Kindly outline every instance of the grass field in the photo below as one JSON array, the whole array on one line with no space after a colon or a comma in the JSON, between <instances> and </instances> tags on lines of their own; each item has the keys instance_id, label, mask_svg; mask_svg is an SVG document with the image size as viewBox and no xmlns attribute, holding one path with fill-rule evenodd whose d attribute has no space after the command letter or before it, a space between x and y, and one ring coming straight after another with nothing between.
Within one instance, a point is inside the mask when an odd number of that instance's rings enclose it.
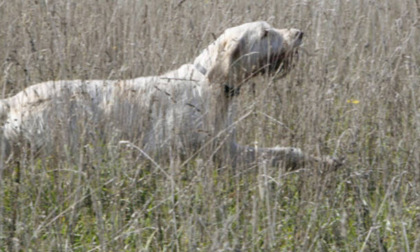
<instances>
[{"instance_id":1,"label":"grass field","mask_svg":"<svg viewBox=\"0 0 420 252\"><path fill-rule=\"evenodd\" d=\"M274 26L284 28L294 27L305 31L304 53L296 67L287 77L267 85L267 79L259 78L250 83L238 99L241 109L239 116L252 110L252 114L238 124L238 142L245 144L256 144L260 146L293 145L315 155L335 155L346 159L345 165L336 171L327 171L309 166L293 172L258 164L252 167L233 169L227 165L198 157L186 162L177 159L167 162L156 157L157 166L141 160L141 154L132 150L105 145L106 152L99 154L89 147L74 163L58 157L35 158L28 152L23 153L18 164L1 162L0 179L0 251L420 251L420 4L417 0L353 1L313 0L225 1L160 0L156 1L62 0L0 1L0 86L4 97L12 95L28 86L42 81L65 79L123 79L163 73L191 60L228 27L255 20L266 20Z\"/></svg>"}]
</instances>

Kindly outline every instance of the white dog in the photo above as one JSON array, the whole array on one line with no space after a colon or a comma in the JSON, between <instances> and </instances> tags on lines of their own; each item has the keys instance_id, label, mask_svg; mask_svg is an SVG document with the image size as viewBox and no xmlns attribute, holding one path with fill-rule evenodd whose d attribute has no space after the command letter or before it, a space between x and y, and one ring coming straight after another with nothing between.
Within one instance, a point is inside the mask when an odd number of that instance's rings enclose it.
<instances>
[{"instance_id":1,"label":"white dog","mask_svg":"<svg viewBox=\"0 0 420 252\"><path fill-rule=\"evenodd\" d=\"M83 146L94 141L105 143L114 140L127 140L137 145L146 153L151 152L166 153L172 149L192 153L222 138L231 132L231 126L228 122L228 112L234 98L239 92L241 85L254 76L261 73L284 75L292 66L296 51L302 42L303 33L296 29L276 29L265 22L252 22L228 29L190 64L183 65L179 69L160 76L135 78L131 80L117 81L89 80L53 81L37 84L27 88L14 96L0 101L0 118L2 122L1 137L5 142L5 154L11 155L19 151L23 142L29 143L32 149L46 154L58 146L65 150L72 151L75 146ZM229 137L228 152L236 162L240 160L250 162L259 157L263 157L278 162L284 161L287 165L295 166L313 160L332 164L336 161L328 158L318 159L304 154L299 149L290 147L281 147L258 149L251 147L236 145L233 137Z\"/></svg>"}]
</instances>

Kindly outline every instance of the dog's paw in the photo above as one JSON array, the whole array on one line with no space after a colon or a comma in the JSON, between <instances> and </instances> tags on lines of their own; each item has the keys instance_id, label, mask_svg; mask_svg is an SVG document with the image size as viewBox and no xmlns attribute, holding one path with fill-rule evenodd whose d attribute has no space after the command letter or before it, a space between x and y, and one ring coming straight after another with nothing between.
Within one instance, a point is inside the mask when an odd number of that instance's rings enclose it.
<instances>
[{"instance_id":1,"label":"dog's paw","mask_svg":"<svg viewBox=\"0 0 420 252\"><path fill-rule=\"evenodd\" d=\"M324 158L324 163L329 167L330 167L335 170L339 168L345 164L345 158L343 157L332 157L328 156Z\"/></svg>"}]
</instances>

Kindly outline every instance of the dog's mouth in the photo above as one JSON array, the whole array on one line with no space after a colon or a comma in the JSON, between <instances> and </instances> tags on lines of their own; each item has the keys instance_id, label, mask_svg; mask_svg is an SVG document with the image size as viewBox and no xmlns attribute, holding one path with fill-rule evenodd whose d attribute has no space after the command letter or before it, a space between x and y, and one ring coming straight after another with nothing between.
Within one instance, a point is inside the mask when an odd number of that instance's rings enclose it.
<instances>
[{"instance_id":1,"label":"dog's mouth","mask_svg":"<svg viewBox=\"0 0 420 252\"><path fill-rule=\"evenodd\" d=\"M303 39L304 33L300 31L295 34L295 38L292 44L292 49L288 51L275 55L270 58L270 63L268 67L268 70L270 74L287 74L296 64L299 58L299 51L300 47L303 43Z\"/></svg>"},{"instance_id":2,"label":"dog's mouth","mask_svg":"<svg viewBox=\"0 0 420 252\"><path fill-rule=\"evenodd\" d=\"M285 75L295 66L300 54L300 48L303 43L303 39L304 33L300 31L298 31L293 34L293 39L289 46L293 49L285 50L280 51L282 52L275 53L267 57L263 57L259 62L259 68L253 70L257 70L252 73L253 76L260 74L266 74L273 75L281 77Z\"/></svg>"},{"instance_id":3,"label":"dog's mouth","mask_svg":"<svg viewBox=\"0 0 420 252\"><path fill-rule=\"evenodd\" d=\"M303 38L304 34L303 32L298 32L300 33L297 33L295 40L293 44L294 44L294 48L297 48L301 46L303 42Z\"/></svg>"},{"instance_id":4,"label":"dog's mouth","mask_svg":"<svg viewBox=\"0 0 420 252\"><path fill-rule=\"evenodd\" d=\"M294 67L296 63L299 58L299 51L300 47L303 43L303 39L304 33L300 31L295 33L293 42L291 44L292 49L278 53L272 55L267 58L263 59L260 63L261 69L257 73L265 74L267 73L271 75L278 75L278 74L282 75L286 74Z\"/></svg>"},{"instance_id":5,"label":"dog's mouth","mask_svg":"<svg viewBox=\"0 0 420 252\"><path fill-rule=\"evenodd\" d=\"M257 73L262 74L271 74L269 75L285 74L291 69L294 67L296 61L298 60L299 56L299 47L297 47L292 50L287 52L282 52L278 54L275 54L271 56L267 59L261 62L261 66L262 66L259 72Z\"/></svg>"}]
</instances>

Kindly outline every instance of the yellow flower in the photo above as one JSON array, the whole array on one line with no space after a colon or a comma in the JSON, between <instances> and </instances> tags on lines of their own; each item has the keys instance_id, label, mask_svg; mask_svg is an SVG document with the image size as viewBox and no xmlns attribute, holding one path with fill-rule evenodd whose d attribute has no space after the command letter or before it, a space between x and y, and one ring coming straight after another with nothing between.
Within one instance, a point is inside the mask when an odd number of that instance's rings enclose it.
<instances>
[{"instance_id":1,"label":"yellow flower","mask_svg":"<svg viewBox=\"0 0 420 252\"><path fill-rule=\"evenodd\" d=\"M355 99L349 99L348 98L347 103L355 104L359 104L361 102L359 100Z\"/></svg>"}]
</instances>

